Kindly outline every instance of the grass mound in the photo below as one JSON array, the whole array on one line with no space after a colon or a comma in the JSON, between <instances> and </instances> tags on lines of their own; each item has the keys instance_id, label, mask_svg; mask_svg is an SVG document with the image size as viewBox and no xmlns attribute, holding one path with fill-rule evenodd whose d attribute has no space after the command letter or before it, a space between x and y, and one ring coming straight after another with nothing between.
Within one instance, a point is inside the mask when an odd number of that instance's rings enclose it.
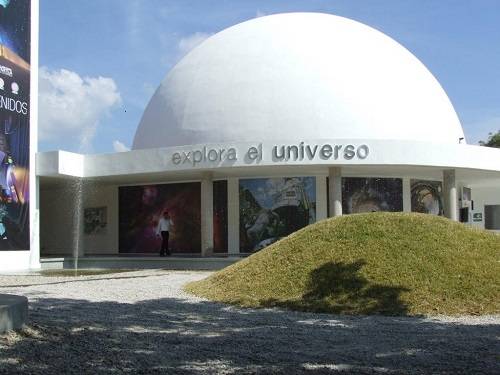
<instances>
[{"instance_id":1,"label":"grass mound","mask_svg":"<svg viewBox=\"0 0 500 375\"><path fill-rule=\"evenodd\" d=\"M445 314L450 315L500 313L500 236L468 227L441 217L421 214L395 213L370 213L344 216L325 220L309 226L236 263L200 281L191 283L185 287L188 292L216 301L250 307L266 307L277 306L306 311L352 314L425 315Z\"/></svg>"}]
</instances>

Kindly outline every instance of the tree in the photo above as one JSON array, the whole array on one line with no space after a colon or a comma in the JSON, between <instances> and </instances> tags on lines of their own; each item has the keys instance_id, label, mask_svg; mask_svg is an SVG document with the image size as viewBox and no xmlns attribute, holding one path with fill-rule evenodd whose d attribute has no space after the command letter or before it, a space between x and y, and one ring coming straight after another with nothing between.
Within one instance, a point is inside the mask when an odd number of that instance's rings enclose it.
<instances>
[{"instance_id":1,"label":"tree","mask_svg":"<svg viewBox=\"0 0 500 375\"><path fill-rule=\"evenodd\" d=\"M500 130L494 134L493 133L489 133L489 135L487 141L479 141L479 143L481 146L485 146L490 147L500 148Z\"/></svg>"}]
</instances>

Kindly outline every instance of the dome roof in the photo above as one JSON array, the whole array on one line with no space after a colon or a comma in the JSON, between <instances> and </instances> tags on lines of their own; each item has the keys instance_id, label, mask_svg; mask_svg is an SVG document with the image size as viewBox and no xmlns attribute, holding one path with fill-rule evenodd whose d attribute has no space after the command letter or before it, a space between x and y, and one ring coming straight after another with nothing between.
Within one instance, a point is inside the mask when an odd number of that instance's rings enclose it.
<instances>
[{"instance_id":1,"label":"dome roof","mask_svg":"<svg viewBox=\"0 0 500 375\"><path fill-rule=\"evenodd\" d=\"M439 83L420 61L407 50L385 34L358 22L334 15L311 13L288 13L257 18L231 27L209 38L184 57L167 75L148 104L137 130L133 145L134 149L176 146L193 144L269 140L339 139L344 138L411 140L456 143L464 135L459 120L449 99Z\"/></svg>"}]
</instances>

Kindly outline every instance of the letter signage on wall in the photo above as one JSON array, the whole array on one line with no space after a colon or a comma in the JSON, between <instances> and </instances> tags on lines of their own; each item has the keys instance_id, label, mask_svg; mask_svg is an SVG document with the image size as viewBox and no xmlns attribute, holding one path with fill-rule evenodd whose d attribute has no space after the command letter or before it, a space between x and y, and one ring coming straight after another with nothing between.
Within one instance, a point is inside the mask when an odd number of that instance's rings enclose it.
<instances>
[{"instance_id":1,"label":"letter signage on wall","mask_svg":"<svg viewBox=\"0 0 500 375\"><path fill-rule=\"evenodd\" d=\"M29 224L29 183L30 95L30 43L30 22L31 4L30 0L2 0L0 4L0 250L29 250L30 231Z\"/></svg>"},{"instance_id":2,"label":"letter signage on wall","mask_svg":"<svg viewBox=\"0 0 500 375\"><path fill-rule=\"evenodd\" d=\"M364 144L310 144L303 141L296 144L267 144L259 143L246 148L239 148L233 145L224 147L203 145L197 146L191 149L173 152L170 157L171 164L178 166L192 166L194 167L209 164L214 165L231 164L241 159L247 164L259 163L263 161L275 163L327 161L335 161L339 160L350 161L362 161L368 158L370 154L370 149L368 145Z\"/></svg>"}]
</instances>

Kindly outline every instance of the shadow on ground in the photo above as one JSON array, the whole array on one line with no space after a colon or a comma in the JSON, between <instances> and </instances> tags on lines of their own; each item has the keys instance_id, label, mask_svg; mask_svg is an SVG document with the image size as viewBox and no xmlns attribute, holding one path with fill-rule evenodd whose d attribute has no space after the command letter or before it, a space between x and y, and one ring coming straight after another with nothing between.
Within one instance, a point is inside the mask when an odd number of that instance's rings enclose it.
<instances>
[{"instance_id":1,"label":"shadow on ground","mask_svg":"<svg viewBox=\"0 0 500 375\"><path fill-rule=\"evenodd\" d=\"M135 303L95 302L67 299L42 298L31 301L31 328L10 338L0 337L0 373L32 374L131 373L204 373L277 373L284 374L307 373L350 373L363 374L382 373L499 374L499 345L500 327L496 325L466 325L419 318L370 316L360 317L315 314L274 310L245 310L209 302L192 303L185 300L166 298Z\"/></svg>"},{"instance_id":2,"label":"shadow on ground","mask_svg":"<svg viewBox=\"0 0 500 375\"><path fill-rule=\"evenodd\" d=\"M408 311L406 304L401 301L401 293L409 289L372 283L358 273L365 264L362 260L350 263L336 262L328 262L311 272L306 288L306 292L300 300L282 301L270 299L263 302L263 306L277 306L302 311L325 312L339 314L356 314L369 315L376 314L398 316L405 316Z\"/></svg>"}]
</instances>

